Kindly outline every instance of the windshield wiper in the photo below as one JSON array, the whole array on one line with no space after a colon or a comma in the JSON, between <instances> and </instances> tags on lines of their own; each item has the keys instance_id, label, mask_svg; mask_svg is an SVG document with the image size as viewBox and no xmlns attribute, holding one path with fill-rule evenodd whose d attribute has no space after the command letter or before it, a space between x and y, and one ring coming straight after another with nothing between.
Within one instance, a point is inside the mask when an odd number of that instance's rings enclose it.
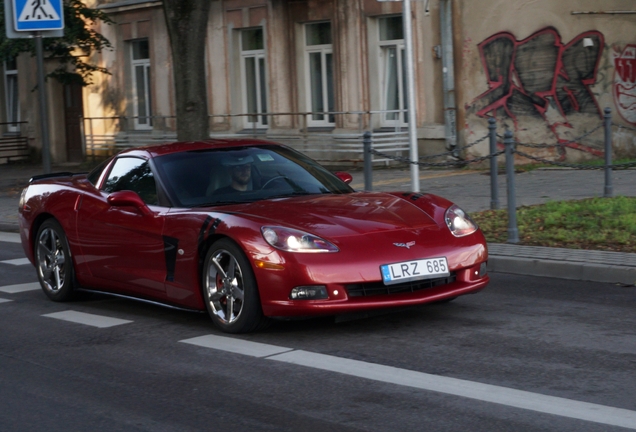
<instances>
[{"instance_id":1,"label":"windshield wiper","mask_svg":"<svg viewBox=\"0 0 636 432\"><path fill-rule=\"evenodd\" d=\"M291 192L283 193L266 197L265 199L281 198L288 197L298 196L315 195L319 194L321 193L316 193L305 191L295 191Z\"/></svg>"},{"instance_id":2,"label":"windshield wiper","mask_svg":"<svg viewBox=\"0 0 636 432\"><path fill-rule=\"evenodd\" d=\"M191 206L194 208L206 207L217 206L227 205L242 204L249 203L261 200L263 198L255 198L253 199L235 200L221 201L217 201Z\"/></svg>"}]
</instances>

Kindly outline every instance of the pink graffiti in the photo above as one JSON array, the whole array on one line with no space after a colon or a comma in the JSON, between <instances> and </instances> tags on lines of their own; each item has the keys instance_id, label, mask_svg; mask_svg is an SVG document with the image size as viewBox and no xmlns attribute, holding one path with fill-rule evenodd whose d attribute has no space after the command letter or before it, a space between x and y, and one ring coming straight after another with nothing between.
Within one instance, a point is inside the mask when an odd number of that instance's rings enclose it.
<instances>
[{"instance_id":1,"label":"pink graffiti","mask_svg":"<svg viewBox=\"0 0 636 432\"><path fill-rule=\"evenodd\" d=\"M617 84L616 87L617 101L617 105L624 109L628 110L636 109L636 86L625 86L621 84Z\"/></svg>"},{"instance_id":2,"label":"pink graffiti","mask_svg":"<svg viewBox=\"0 0 636 432\"><path fill-rule=\"evenodd\" d=\"M623 119L632 124L636 124L636 45L627 45L620 55L614 58L615 71L614 84L614 97L616 106L619 113Z\"/></svg>"},{"instance_id":3,"label":"pink graffiti","mask_svg":"<svg viewBox=\"0 0 636 432\"><path fill-rule=\"evenodd\" d=\"M600 155L599 150L578 143L574 143L562 136L562 131L572 127L567 114L578 113L586 113L602 118L602 112L591 90L591 86L596 83L597 73L604 45L603 35L597 31L589 31L580 34L567 44L563 43L556 29L547 27L522 40L517 40L514 35L508 32L498 33L481 42L478 46L483 66L487 77L489 89L475 99L473 103L479 116L509 116L518 128L518 117L522 115L538 116L544 120L559 142L567 146ZM557 115L549 114L548 110L556 110Z\"/></svg>"}]
</instances>

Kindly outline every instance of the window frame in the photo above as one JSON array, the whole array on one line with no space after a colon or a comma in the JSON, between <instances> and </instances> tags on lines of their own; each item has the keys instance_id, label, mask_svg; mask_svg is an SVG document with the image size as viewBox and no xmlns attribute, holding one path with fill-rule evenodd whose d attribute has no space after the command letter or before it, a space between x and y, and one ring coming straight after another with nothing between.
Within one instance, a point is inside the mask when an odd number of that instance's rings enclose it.
<instances>
[{"instance_id":1,"label":"window frame","mask_svg":"<svg viewBox=\"0 0 636 432\"><path fill-rule=\"evenodd\" d=\"M312 113L317 112L313 110L314 100L314 92L312 86L313 82L312 77L311 58L312 54L320 54L321 82L322 90L321 94L323 110L323 113L333 112L335 107L334 67L333 42L333 32L332 35L332 43L326 44L319 44L309 45L309 37L308 30L309 26L325 23L329 23L331 33L332 29L330 20L306 23L303 26L303 38L305 83L306 105L307 112ZM307 125L310 127L331 127L335 126L335 116L332 114L321 114L323 115L312 114L307 117ZM327 55L331 55L331 71L328 71ZM330 108L329 99L331 95L332 106ZM331 77L331 86L329 86L329 80Z\"/></svg>"},{"instance_id":2,"label":"window frame","mask_svg":"<svg viewBox=\"0 0 636 432\"><path fill-rule=\"evenodd\" d=\"M153 130L152 105L152 99L150 83L151 77L150 41L146 38L130 40L130 51L132 94L133 101L132 103L133 107L134 127L135 130ZM139 97L140 93L138 83L137 68L142 66L143 80L144 107L146 111L145 117L140 115L140 105ZM148 57L135 59L135 51L134 44L139 43L144 41L148 43ZM146 122L140 122L142 118L146 119Z\"/></svg>"},{"instance_id":3,"label":"window frame","mask_svg":"<svg viewBox=\"0 0 636 432\"><path fill-rule=\"evenodd\" d=\"M388 58L390 49L394 49L396 54L396 77L398 102L397 113L391 113L383 112L381 116L381 120L380 124L384 127L408 127L408 100L406 92L405 49L405 39L388 39L382 40L381 31L382 25L381 21L398 17L396 16L384 16L378 18L378 31L377 36L378 44L378 48L380 95L380 103L381 111L388 111L388 97L389 85L388 81L390 73L388 72L391 65ZM397 114L397 118L393 119L387 117Z\"/></svg>"},{"instance_id":4,"label":"window frame","mask_svg":"<svg viewBox=\"0 0 636 432\"><path fill-rule=\"evenodd\" d=\"M269 128L269 119L267 115L269 101L267 85L267 67L265 47L265 30L263 26L258 27L244 28L239 30L239 53L240 73L241 77L240 81L241 99L245 114L255 114L253 115L247 115L243 117L243 127L251 129L265 129ZM247 77L248 70L247 63L247 59L254 59L254 83L256 100L255 101L256 109L253 113L248 111L249 102L248 98ZM259 49L243 49L243 32L258 30L262 31L263 47Z\"/></svg>"},{"instance_id":5,"label":"window frame","mask_svg":"<svg viewBox=\"0 0 636 432\"><path fill-rule=\"evenodd\" d=\"M20 132L20 108L17 63L15 59L10 63L15 63L15 68L10 69L7 61L3 62L3 81L5 93L5 104L6 114L7 132L14 133ZM15 86L11 85L9 77L15 80ZM15 89L15 94L12 94L11 89ZM13 117L15 112L15 119Z\"/></svg>"}]
</instances>

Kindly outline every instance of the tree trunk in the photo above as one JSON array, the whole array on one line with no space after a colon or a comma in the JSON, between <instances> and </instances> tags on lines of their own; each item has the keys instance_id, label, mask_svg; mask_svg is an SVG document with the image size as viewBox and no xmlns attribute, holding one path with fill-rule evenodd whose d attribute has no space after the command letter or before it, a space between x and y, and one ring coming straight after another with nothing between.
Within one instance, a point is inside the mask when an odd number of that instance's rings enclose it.
<instances>
[{"instance_id":1,"label":"tree trunk","mask_svg":"<svg viewBox=\"0 0 636 432\"><path fill-rule=\"evenodd\" d=\"M205 50L207 35L207 24L211 4L211 0L164 0L163 5L172 51L174 80L176 101L177 129L177 140L182 141L189 141L209 139L209 125L206 83Z\"/></svg>"}]
</instances>

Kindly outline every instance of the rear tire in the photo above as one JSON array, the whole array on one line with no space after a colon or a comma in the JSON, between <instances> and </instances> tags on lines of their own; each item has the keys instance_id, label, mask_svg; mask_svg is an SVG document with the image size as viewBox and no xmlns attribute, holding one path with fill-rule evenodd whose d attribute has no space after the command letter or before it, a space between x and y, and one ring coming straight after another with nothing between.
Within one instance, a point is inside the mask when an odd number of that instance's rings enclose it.
<instances>
[{"instance_id":1,"label":"rear tire","mask_svg":"<svg viewBox=\"0 0 636 432\"><path fill-rule=\"evenodd\" d=\"M66 236L62 227L55 219L47 219L40 227L36 236L35 249L35 260L38 278L41 286L45 294L52 300L58 302L70 301L75 295L74 286L74 271L72 259Z\"/></svg>"},{"instance_id":2,"label":"rear tire","mask_svg":"<svg viewBox=\"0 0 636 432\"><path fill-rule=\"evenodd\" d=\"M206 307L215 325L224 332L231 333L243 333L258 330L267 326L270 320L263 316L257 285L250 263L245 255L238 245L229 239L225 238L213 243L206 255L203 267L202 278L203 295Z\"/></svg>"}]
</instances>

